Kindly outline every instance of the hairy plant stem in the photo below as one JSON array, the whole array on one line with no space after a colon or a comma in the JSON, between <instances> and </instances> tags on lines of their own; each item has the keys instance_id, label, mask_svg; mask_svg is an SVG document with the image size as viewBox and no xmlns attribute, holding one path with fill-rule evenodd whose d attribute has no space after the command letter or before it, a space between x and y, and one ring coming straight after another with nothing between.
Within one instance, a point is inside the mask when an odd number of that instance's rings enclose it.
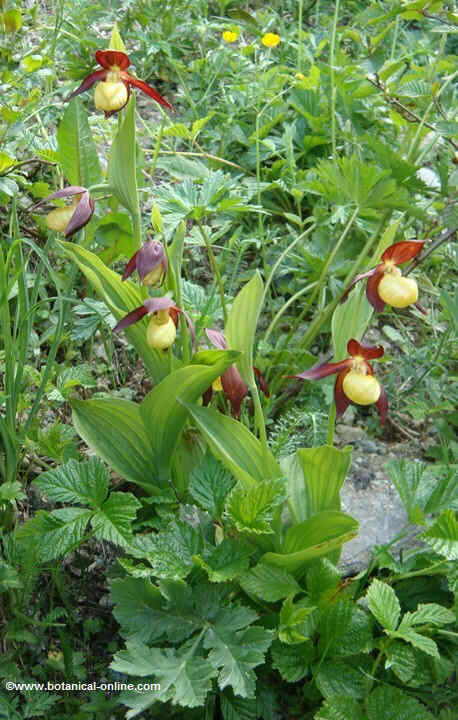
<instances>
[{"instance_id":1,"label":"hairy plant stem","mask_svg":"<svg viewBox=\"0 0 458 720\"><path fill-rule=\"evenodd\" d=\"M205 244L211 268L218 287L222 308L225 326L226 324L228 316L226 305L224 289L222 279L213 250L209 236L200 220L195 220Z\"/></svg>"}]
</instances>

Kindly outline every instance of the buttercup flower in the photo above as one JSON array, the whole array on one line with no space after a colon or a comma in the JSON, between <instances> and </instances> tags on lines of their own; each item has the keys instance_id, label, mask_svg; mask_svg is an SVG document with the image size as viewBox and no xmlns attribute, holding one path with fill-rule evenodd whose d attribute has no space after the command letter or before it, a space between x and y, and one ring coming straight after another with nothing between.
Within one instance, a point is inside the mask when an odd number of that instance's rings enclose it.
<instances>
[{"instance_id":1,"label":"buttercup flower","mask_svg":"<svg viewBox=\"0 0 458 720\"><path fill-rule=\"evenodd\" d=\"M272 48L276 47L281 41L281 39L279 35L275 33L269 33L271 32L264 34L261 39L261 42L265 47Z\"/></svg>"},{"instance_id":2,"label":"buttercup flower","mask_svg":"<svg viewBox=\"0 0 458 720\"><path fill-rule=\"evenodd\" d=\"M349 404L368 405L376 403L382 424L386 421L388 409L388 402L385 391L375 376L371 364L367 361L384 356L384 349L380 346L364 346L354 339L350 339L347 345L347 350L350 357L335 363L321 363L304 372L293 376L301 379L314 380L323 378L333 374L337 374L334 391L334 397L338 416L343 415Z\"/></svg>"},{"instance_id":3,"label":"buttercup flower","mask_svg":"<svg viewBox=\"0 0 458 720\"><path fill-rule=\"evenodd\" d=\"M50 195L42 200L33 207L37 208L44 203L54 199L72 197L71 204L65 207L56 208L47 214L46 219L46 223L49 228L55 231L64 233L65 237L69 237L82 228L89 222L94 212L94 202L86 188L78 186L69 186Z\"/></svg>"},{"instance_id":4,"label":"buttercup flower","mask_svg":"<svg viewBox=\"0 0 458 720\"><path fill-rule=\"evenodd\" d=\"M419 254L424 245L424 241L403 241L394 244L387 248L381 257L381 262L374 268L356 277L350 286L349 290L362 279L367 278L366 293L367 298L376 311L383 311L385 303L397 308L403 308L418 302L418 287L416 281L412 278L403 277L401 271L397 266L411 260Z\"/></svg>"},{"instance_id":5,"label":"buttercup flower","mask_svg":"<svg viewBox=\"0 0 458 720\"><path fill-rule=\"evenodd\" d=\"M204 396L204 403L207 404L211 401L211 390L217 392L222 391L229 401L231 408L231 414L236 418L240 418L241 406L242 402L248 394L248 387L242 378L235 364L227 369L220 378L217 378ZM218 349L225 350L228 348L224 334L218 331L211 329L206 329L206 334L212 345ZM268 389L264 378L261 373L257 368L253 368L261 389L267 397L268 395Z\"/></svg>"},{"instance_id":6,"label":"buttercup flower","mask_svg":"<svg viewBox=\"0 0 458 720\"><path fill-rule=\"evenodd\" d=\"M239 33L235 31L227 30L222 33L222 39L227 43L232 43L236 42L239 36Z\"/></svg>"},{"instance_id":7,"label":"buttercup flower","mask_svg":"<svg viewBox=\"0 0 458 720\"><path fill-rule=\"evenodd\" d=\"M121 51L109 50L100 50L95 53L96 60L103 69L95 71L85 78L79 87L68 96L67 101L91 88L96 83L94 98L96 108L104 111L107 117L120 110L128 103L131 85L137 88L160 104L169 109L173 109L169 102L162 97L156 90L143 81L131 75L126 71L130 64L129 56Z\"/></svg>"},{"instance_id":8,"label":"buttercup flower","mask_svg":"<svg viewBox=\"0 0 458 720\"><path fill-rule=\"evenodd\" d=\"M160 285L168 269L168 260L163 245L159 242L152 240L143 245L129 260L123 273L122 280L125 280L131 276L136 269L142 284L148 286Z\"/></svg>"},{"instance_id":9,"label":"buttercup flower","mask_svg":"<svg viewBox=\"0 0 458 720\"><path fill-rule=\"evenodd\" d=\"M147 329L147 342L150 347L156 349L165 350L172 346L176 338L176 327L177 317L180 310L169 297L149 298L143 304L129 313L117 323L112 332L118 332L137 322L147 314L152 316Z\"/></svg>"}]
</instances>

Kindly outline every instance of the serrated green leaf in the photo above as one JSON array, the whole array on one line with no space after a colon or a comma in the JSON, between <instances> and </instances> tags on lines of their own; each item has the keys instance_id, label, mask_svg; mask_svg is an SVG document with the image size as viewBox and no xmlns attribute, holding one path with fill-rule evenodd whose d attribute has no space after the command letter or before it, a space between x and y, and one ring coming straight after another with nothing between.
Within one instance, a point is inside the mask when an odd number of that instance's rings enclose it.
<instances>
[{"instance_id":1,"label":"serrated green leaf","mask_svg":"<svg viewBox=\"0 0 458 720\"><path fill-rule=\"evenodd\" d=\"M206 438L213 453L232 474L242 483L251 486L254 480L262 481L281 477L281 471L273 455L265 452L260 442L243 424L212 409L188 405L187 407L195 422Z\"/></svg>"},{"instance_id":2,"label":"serrated green leaf","mask_svg":"<svg viewBox=\"0 0 458 720\"><path fill-rule=\"evenodd\" d=\"M320 615L317 631L320 637L319 646L321 652L337 656L353 655L371 651L373 647L372 622L370 617L360 608L350 601L344 599L334 603L323 609Z\"/></svg>"},{"instance_id":3,"label":"serrated green leaf","mask_svg":"<svg viewBox=\"0 0 458 720\"><path fill-rule=\"evenodd\" d=\"M193 557L194 562L206 572L211 582L223 582L237 578L248 569L249 563L249 558L253 551L250 547L245 547L238 541L231 540L226 538L209 553L204 557L197 555Z\"/></svg>"},{"instance_id":4,"label":"serrated green leaf","mask_svg":"<svg viewBox=\"0 0 458 720\"><path fill-rule=\"evenodd\" d=\"M214 519L220 519L222 515L226 498L228 494L235 484L235 480L211 454L207 453L200 465L191 472L190 482L188 490L194 501Z\"/></svg>"},{"instance_id":5,"label":"serrated green leaf","mask_svg":"<svg viewBox=\"0 0 458 720\"><path fill-rule=\"evenodd\" d=\"M74 549L83 539L87 525L92 516L92 511L82 508L63 508L52 512L40 511L30 520L23 525L18 532L18 538L36 544L38 555L42 561L47 561L61 556Z\"/></svg>"},{"instance_id":6,"label":"serrated green leaf","mask_svg":"<svg viewBox=\"0 0 458 720\"><path fill-rule=\"evenodd\" d=\"M280 610L278 636L280 641L289 645L301 644L308 639L310 628L309 619L314 613L316 608L310 604L307 598L301 600L296 603L293 602L293 596L286 598Z\"/></svg>"},{"instance_id":7,"label":"serrated green leaf","mask_svg":"<svg viewBox=\"0 0 458 720\"><path fill-rule=\"evenodd\" d=\"M400 641L395 641L387 648L385 665L386 669L391 669L396 676L404 683L408 683L416 671L417 667L416 654L413 648Z\"/></svg>"},{"instance_id":8,"label":"serrated green leaf","mask_svg":"<svg viewBox=\"0 0 458 720\"><path fill-rule=\"evenodd\" d=\"M250 534L273 534L272 519L276 508L283 503L285 496L285 487L282 479L253 483L248 487L239 484L230 492L226 505L226 513L239 532L244 532Z\"/></svg>"},{"instance_id":9,"label":"serrated green leaf","mask_svg":"<svg viewBox=\"0 0 458 720\"><path fill-rule=\"evenodd\" d=\"M427 710L419 701L403 692L400 689L384 684L374 690L368 698L367 707L367 712L368 720L392 720L394 708L397 720L433 720L433 716Z\"/></svg>"},{"instance_id":10,"label":"serrated green leaf","mask_svg":"<svg viewBox=\"0 0 458 720\"><path fill-rule=\"evenodd\" d=\"M87 461L79 462L72 460L57 468L41 474L34 482L47 497L54 502L73 503L88 505L94 508L99 508L107 497L109 480L108 473L102 462L96 458L92 458Z\"/></svg>"},{"instance_id":11,"label":"serrated green leaf","mask_svg":"<svg viewBox=\"0 0 458 720\"><path fill-rule=\"evenodd\" d=\"M247 384L252 387L255 383L253 367L253 360L254 344L256 329L263 302L264 285L260 274L257 270L251 279L239 292L233 302L225 328L225 334L229 349L240 351L241 355L237 363L240 373Z\"/></svg>"},{"instance_id":12,"label":"serrated green leaf","mask_svg":"<svg viewBox=\"0 0 458 720\"><path fill-rule=\"evenodd\" d=\"M135 519L137 510L141 507L141 503L130 492L112 492L99 510L92 517L91 524L97 538L108 541L123 547L129 547L133 539L132 530L132 523Z\"/></svg>"},{"instance_id":13,"label":"serrated green leaf","mask_svg":"<svg viewBox=\"0 0 458 720\"><path fill-rule=\"evenodd\" d=\"M95 452L125 478L152 492L159 486L159 479L155 472L155 458L150 446L141 416L139 406L134 402L109 398L93 400L73 400L72 404L74 425L78 433ZM118 442L122 436L122 443Z\"/></svg>"},{"instance_id":14,"label":"serrated green leaf","mask_svg":"<svg viewBox=\"0 0 458 720\"><path fill-rule=\"evenodd\" d=\"M403 639L414 647L431 656L438 659L440 657L437 645L432 639L422 634L415 631L411 628L407 627L407 628L391 633L392 636Z\"/></svg>"},{"instance_id":15,"label":"serrated green leaf","mask_svg":"<svg viewBox=\"0 0 458 720\"><path fill-rule=\"evenodd\" d=\"M255 700L246 699L238 697L228 690L225 691L225 692L219 695L220 700L220 704L223 720L255 720L259 717Z\"/></svg>"},{"instance_id":16,"label":"serrated green leaf","mask_svg":"<svg viewBox=\"0 0 458 720\"><path fill-rule=\"evenodd\" d=\"M163 636L164 630L158 620L157 612L161 607L163 602L160 592L149 580L137 578L127 577L123 579L117 578L112 581L110 586L112 599L115 605L113 615L121 626L123 635L146 643L154 641Z\"/></svg>"},{"instance_id":17,"label":"serrated green leaf","mask_svg":"<svg viewBox=\"0 0 458 720\"><path fill-rule=\"evenodd\" d=\"M352 698L341 696L334 696L324 702L318 713L314 715L314 720L367 720L358 701Z\"/></svg>"},{"instance_id":18,"label":"serrated green leaf","mask_svg":"<svg viewBox=\"0 0 458 720\"><path fill-rule=\"evenodd\" d=\"M301 588L293 576L282 569L267 565L267 564L260 563L247 573L242 576L239 581L242 588L245 592L268 602L276 602L289 596L293 596L301 591Z\"/></svg>"},{"instance_id":19,"label":"serrated green leaf","mask_svg":"<svg viewBox=\"0 0 458 720\"><path fill-rule=\"evenodd\" d=\"M394 631L398 624L401 612L400 604L395 592L390 586L374 578L367 592L368 607L376 619L383 628L387 630Z\"/></svg>"},{"instance_id":20,"label":"serrated green leaf","mask_svg":"<svg viewBox=\"0 0 458 720\"><path fill-rule=\"evenodd\" d=\"M366 692L367 682L366 672L343 661L336 660L332 661L325 660L320 666L315 679L318 688L324 697L327 699L337 696L344 696L359 699L364 697Z\"/></svg>"},{"instance_id":21,"label":"serrated green leaf","mask_svg":"<svg viewBox=\"0 0 458 720\"><path fill-rule=\"evenodd\" d=\"M455 613L440 605L435 603L429 603L427 604L419 604L417 610L413 612L408 612L404 614L399 629L400 631L406 629L404 628L417 625L430 624L439 626L450 623L455 622L456 618Z\"/></svg>"},{"instance_id":22,"label":"serrated green leaf","mask_svg":"<svg viewBox=\"0 0 458 720\"><path fill-rule=\"evenodd\" d=\"M422 536L427 543L432 547L434 551L443 556L449 560L458 560L458 523L454 511L450 510L445 510L436 521Z\"/></svg>"},{"instance_id":23,"label":"serrated green leaf","mask_svg":"<svg viewBox=\"0 0 458 720\"><path fill-rule=\"evenodd\" d=\"M300 644L290 645L275 641L271 647L272 663L272 667L277 670L285 681L290 682L297 682L306 676L310 669L310 666L314 658L315 652L314 647L312 642L304 642Z\"/></svg>"},{"instance_id":24,"label":"serrated green leaf","mask_svg":"<svg viewBox=\"0 0 458 720\"><path fill-rule=\"evenodd\" d=\"M165 531L148 535L137 535L135 541L130 550L130 554L140 559L147 559L157 577L167 579L178 580L186 577L191 571L193 567L193 557L202 553L202 540L199 532L190 525L181 521L175 521L170 524L169 528Z\"/></svg>"},{"instance_id":25,"label":"serrated green leaf","mask_svg":"<svg viewBox=\"0 0 458 720\"><path fill-rule=\"evenodd\" d=\"M75 97L67 105L57 130L58 160L62 167L63 173L69 184L87 187L97 184L101 181L101 171L97 153L89 125L87 112L79 97Z\"/></svg>"}]
</instances>

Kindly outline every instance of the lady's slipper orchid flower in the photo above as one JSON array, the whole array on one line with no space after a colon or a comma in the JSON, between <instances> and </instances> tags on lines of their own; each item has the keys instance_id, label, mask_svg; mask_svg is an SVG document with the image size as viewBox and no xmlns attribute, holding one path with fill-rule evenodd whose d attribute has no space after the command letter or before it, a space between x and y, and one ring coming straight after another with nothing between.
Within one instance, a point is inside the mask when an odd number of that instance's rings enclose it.
<instances>
[{"instance_id":1,"label":"lady's slipper orchid flower","mask_svg":"<svg viewBox=\"0 0 458 720\"><path fill-rule=\"evenodd\" d=\"M152 240L143 245L131 258L128 262L121 280L125 280L131 276L136 269L142 284L148 286L161 285L168 268L168 260L163 245L159 242Z\"/></svg>"},{"instance_id":2,"label":"lady's slipper orchid flower","mask_svg":"<svg viewBox=\"0 0 458 720\"><path fill-rule=\"evenodd\" d=\"M240 418L241 406L242 402L248 394L248 387L242 378L239 371L235 365L231 365L221 376L214 381L204 397L204 401L207 405L211 398L211 390L217 392L222 390L228 399L231 407L231 414L236 418ZM227 342L223 333L212 329L206 329L206 335L213 346L219 349L224 350L228 349ZM268 395L268 389L264 378L258 369L254 367L254 371L259 383L261 389L267 397Z\"/></svg>"},{"instance_id":3,"label":"lady's slipper orchid flower","mask_svg":"<svg viewBox=\"0 0 458 720\"><path fill-rule=\"evenodd\" d=\"M56 208L47 214L46 221L48 228L65 234L65 237L69 237L82 228L89 222L94 212L94 202L86 188L77 186L69 186L48 196L35 205L35 208L53 199L71 197L72 201L69 206Z\"/></svg>"},{"instance_id":4,"label":"lady's slipper orchid flower","mask_svg":"<svg viewBox=\"0 0 458 720\"><path fill-rule=\"evenodd\" d=\"M338 416L342 415L350 404L367 405L375 403L379 413L382 424L386 421L388 409L388 403L385 391L374 375L372 365L367 361L384 356L384 349L380 346L364 346L354 339L350 339L347 345L347 350L350 357L335 363L321 363L304 372L293 376L301 379L314 380L323 378L333 374L337 374L334 391L334 397Z\"/></svg>"},{"instance_id":5,"label":"lady's slipper orchid flower","mask_svg":"<svg viewBox=\"0 0 458 720\"><path fill-rule=\"evenodd\" d=\"M143 304L129 313L117 323L113 330L114 332L118 332L137 322L146 315L152 315L151 319L148 325L146 337L149 347L160 350L165 350L171 347L175 341L176 337L176 330L177 316L180 310L169 297L149 298Z\"/></svg>"},{"instance_id":6,"label":"lady's slipper orchid flower","mask_svg":"<svg viewBox=\"0 0 458 720\"><path fill-rule=\"evenodd\" d=\"M386 304L398 308L403 308L418 302L418 287L416 281L412 278L403 277L401 271L397 266L411 260L419 254L424 245L424 241L403 241L394 244L387 248L381 257L381 262L374 268L365 273L358 275L353 281L350 288L362 279L367 278L366 292L367 298L376 311L381 312Z\"/></svg>"},{"instance_id":7,"label":"lady's slipper orchid flower","mask_svg":"<svg viewBox=\"0 0 458 720\"><path fill-rule=\"evenodd\" d=\"M162 97L156 90L143 81L131 75L126 71L130 64L130 59L124 52L113 50L98 50L95 55L97 61L104 69L95 71L85 78L79 87L68 96L67 101L91 88L96 83L94 98L96 108L104 111L107 117L119 111L127 104L130 94L130 87L134 86L163 106L171 110L173 109L169 102Z\"/></svg>"}]
</instances>

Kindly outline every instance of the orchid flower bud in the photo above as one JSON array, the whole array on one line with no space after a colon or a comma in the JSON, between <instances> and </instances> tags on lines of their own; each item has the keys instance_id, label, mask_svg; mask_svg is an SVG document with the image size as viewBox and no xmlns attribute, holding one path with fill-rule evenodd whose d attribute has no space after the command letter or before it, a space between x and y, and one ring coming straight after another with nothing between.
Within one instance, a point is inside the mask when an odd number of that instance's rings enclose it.
<instances>
[{"instance_id":1,"label":"orchid flower bud","mask_svg":"<svg viewBox=\"0 0 458 720\"><path fill-rule=\"evenodd\" d=\"M65 233L67 227L74 213L79 201L80 196L75 196L69 206L56 208L48 213L45 218L46 225L50 229L57 232Z\"/></svg>"},{"instance_id":2,"label":"orchid flower bud","mask_svg":"<svg viewBox=\"0 0 458 720\"><path fill-rule=\"evenodd\" d=\"M89 191L84 187L76 186L68 186L60 190L55 192L50 195L39 202L33 207L38 207L44 203L57 198L71 198L71 204L65 207L56 208L48 213L46 217L46 223L49 228L55 231L64 233L66 237L69 237L82 228L90 221L94 212L94 202L90 195Z\"/></svg>"},{"instance_id":3,"label":"orchid flower bud","mask_svg":"<svg viewBox=\"0 0 458 720\"><path fill-rule=\"evenodd\" d=\"M143 285L147 286L160 285L168 269L168 263L166 254L163 245L157 241L151 240L143 245L141 249L134 254L127 264L122 279L126 280L136 269Z\"/></svg>"}]
</instances>

